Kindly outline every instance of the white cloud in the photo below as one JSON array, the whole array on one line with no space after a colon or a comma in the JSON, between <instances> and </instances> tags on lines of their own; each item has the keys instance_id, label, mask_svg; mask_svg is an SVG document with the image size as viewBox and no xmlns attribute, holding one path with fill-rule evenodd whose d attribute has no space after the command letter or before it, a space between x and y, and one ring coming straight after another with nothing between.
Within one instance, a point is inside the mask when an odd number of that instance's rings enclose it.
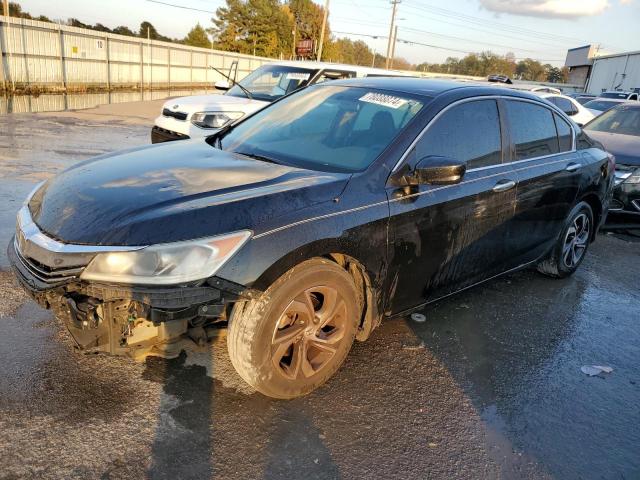
<instances>
[{"instance_id":1,"label":"white cloud","mask_svg":"<svg viewBox=\"0 0 640 480\"><path fill-rule=\"evenodd\" d=\"M585 16L593 16L601 13L610 6L609 0L480 0L480 3L489 10L500 13L507 13L517 15L542 17L553 18L575 18ZM623 3L627 3L632 0L622 0Z\"/></svg>"}]
</instances>

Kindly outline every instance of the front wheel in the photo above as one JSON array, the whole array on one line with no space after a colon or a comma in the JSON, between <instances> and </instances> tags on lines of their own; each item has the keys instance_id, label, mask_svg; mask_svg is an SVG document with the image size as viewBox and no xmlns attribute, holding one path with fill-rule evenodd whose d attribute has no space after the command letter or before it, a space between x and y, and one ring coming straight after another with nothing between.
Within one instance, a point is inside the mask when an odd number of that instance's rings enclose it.
<instances>
[{"instance_id":1,"label":"front wheel","mask_svg":"<svg viewBox=\"0 0 640 480\"><path fill-rule=\"evenodd\" d=\"M564 278L574 273L584 258L592 237L594 228L595 228L592 209L586 202L580 202L573 209L568 217L564 227L555 245L547 257L537 265L538 271L546 275L558 278Z\"/></svg>"},{"instance_id":2,"label":"front wheel","mask_svg":"<svg viewBox=\"0 0 640 480\"><path fill-rule=\"evenodd\" d=\"M230 319L228 339L228 349L231 361L239 375L249 384L265 395L276 398L289 399L304 395L314 390L330 378L342 364L354 341L361 312L357 291L350 275L338 265L326 259L314 259L304 262L291 269L271 285L259 298L234 306Z\"/></svg>"}]
</instances>

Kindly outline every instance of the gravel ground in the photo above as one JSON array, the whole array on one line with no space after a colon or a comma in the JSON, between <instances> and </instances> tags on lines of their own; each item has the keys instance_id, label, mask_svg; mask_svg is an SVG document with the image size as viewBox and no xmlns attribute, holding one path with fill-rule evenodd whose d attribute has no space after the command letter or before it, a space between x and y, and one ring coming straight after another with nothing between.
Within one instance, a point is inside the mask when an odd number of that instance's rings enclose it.
<instances>
[{"instance_id":1,"label":"gravel ground","mask_svg":"<svg viewBox=\"0 0 640 480\"><path fill-rule=\"evenodd\" d=\"M600 235L577 274L567 280L550 280L528 270L504 277L430 306L424 312L428 321L419 324L405 318L388 321L365 343L357 343L337 377L308 397L288 402L271 400L249 389L237 376L228 361L224 333L206 348L189 351L172 361L150 358L139 364L123 358L75 354L69 336L48 311L40 309L18 289L6 268L6 256L0 258L0 479L119 478L417 478L516 478L601 479L640 478L640 364L638 360L640 308L640 242L627 235ZM17 115L0 117L0 243L6 245L14 228L14 213L34 183L81 159L99 153L148 142L149 122L159 105L121 105L116 110L49 115ZM611 365L613 374L587 378L579 368L588 364Z\"/></svg>"}]
</instances>

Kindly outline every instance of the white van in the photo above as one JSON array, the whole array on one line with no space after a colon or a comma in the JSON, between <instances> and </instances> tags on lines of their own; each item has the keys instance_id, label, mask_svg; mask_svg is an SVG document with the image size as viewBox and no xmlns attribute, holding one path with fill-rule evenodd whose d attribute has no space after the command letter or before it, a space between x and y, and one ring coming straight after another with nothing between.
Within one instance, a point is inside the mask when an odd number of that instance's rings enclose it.
<instances>
[{"instance_id":1,"label":"white van","mask_svg":"<svg viewBox=\"0 0 640 480\"><path fill-rule=\"evenodd\" d=\"M223 95L216 94L175 98L167 101L163 106L160 116L156 118L151 134L152 143L156 143L174 140L205 137L211 135L221 128L243 117L260 109L281 97L305 86L329 80L356 77L391 76L409 76L401 72L350 65L319 62L293 61L281 61L263 65L237 83L241 86L236 85L232 86L227 82L217 82L215 86L220 90L227 90Z\"/></svg>"}]
</instances>

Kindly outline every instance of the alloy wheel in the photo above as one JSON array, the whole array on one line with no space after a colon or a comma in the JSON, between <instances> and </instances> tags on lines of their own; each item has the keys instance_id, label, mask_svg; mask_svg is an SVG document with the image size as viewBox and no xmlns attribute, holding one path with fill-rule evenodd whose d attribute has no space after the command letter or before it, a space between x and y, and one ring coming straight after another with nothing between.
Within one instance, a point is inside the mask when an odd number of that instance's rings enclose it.
<instances>
[{"instance_id":1,"label":"alloy wheel","mask_svg":"<svg viewBox=\"0 0 640 480\"><path fill-rule=\"evenodd\" d=\"M299 293L288 305L279 318L272 339L271 357L276 370L287 379L309 378L319 372L330 364L337 351L340 344L346 337L347 306L340 292L331 286L315 286Z\"/></svg>"},{"instance_id":2,"label":"alloy wheel","mask_svg":"<svg viewBox=\"0 0 640 480\"><path fill-rule=\"evenodd\" d=\"M589 218L584 212L575 217L566 234L562 252L562 257L564 265L569 268L575 267L581 260L588 245L590 233L590 223Z\"/></svg>"}]
</instances>

